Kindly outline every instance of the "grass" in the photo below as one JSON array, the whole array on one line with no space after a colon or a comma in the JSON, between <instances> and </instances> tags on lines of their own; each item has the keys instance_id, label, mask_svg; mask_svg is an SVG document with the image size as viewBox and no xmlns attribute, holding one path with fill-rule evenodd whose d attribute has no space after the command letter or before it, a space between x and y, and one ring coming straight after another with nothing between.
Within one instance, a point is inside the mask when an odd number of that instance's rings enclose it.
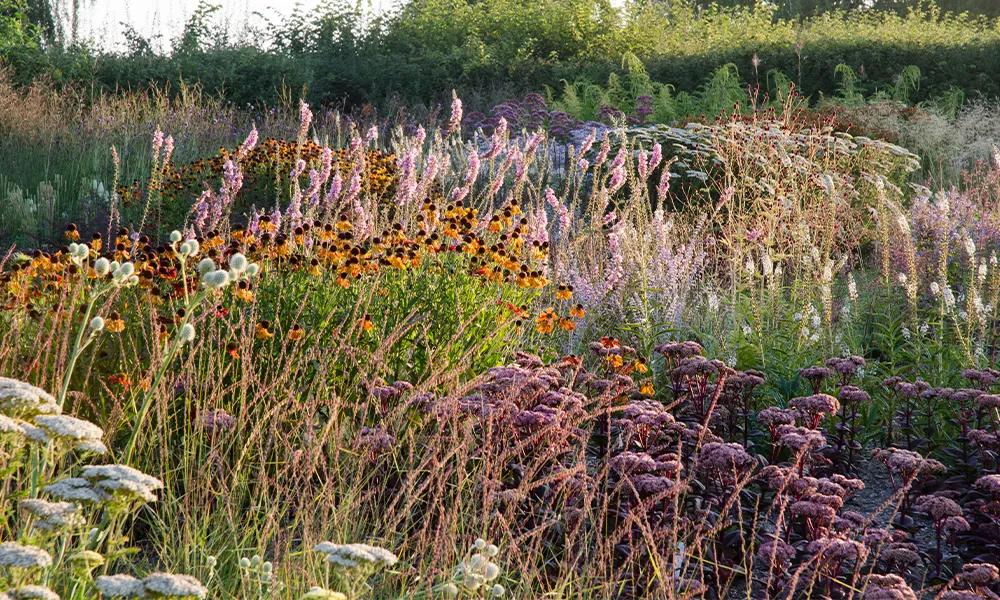
<instances>
[{"instance_id":1,"label":"grass","mask_svg":"<svg viewBox=\"0 0 1000 600\"><path fill-rule=\"evenodd\" d=\"M920 159L900 147L815 126L810 114L759 112L679 129L610 129L568 147L540 132L465 132L428 121L421 129L314 114L304 103L250 129L248 113L222 113L240 129L199 130L220 107L197 97L179 106L150 96L123 97L80 113L79 124L108 109L126 115L51 153L53 164L72 164L80 148L115 144L105 206L67 206L77 225L54 224L65 212L9 234L69 238L34 252L18 244L0 259L0 374L0 385L0 591L42 584L66 598L114 597L115 588L154 596L239 598L562 597L570 598L821 597L988 597L997 591L998 412L995 346L1000 276L992 227L996 165L967 170L964 188L932 196L913 185ZM41 109L9 137L64 140L68 129ZM189 173L212 194L175 193L161 185L176 173ZM20 100L23 111L61 98L39 88ZM697 141L685 155L671 144L680 134ZM204 168L221 144L220 167Z\"/></svg>"}]
</instances>

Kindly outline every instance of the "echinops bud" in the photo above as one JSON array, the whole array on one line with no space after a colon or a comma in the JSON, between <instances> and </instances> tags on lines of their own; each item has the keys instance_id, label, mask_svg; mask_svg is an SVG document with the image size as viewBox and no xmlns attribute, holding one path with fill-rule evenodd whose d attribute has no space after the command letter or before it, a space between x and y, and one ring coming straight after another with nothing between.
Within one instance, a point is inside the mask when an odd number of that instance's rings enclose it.
<instances>
[{"instance_id":1,"label":"echinops bud","mask_svg":"<svg viewBox=\"0 0 1000 600\"><path fill-rule=\"evenodd\" d=\"M96 333L102 331L105 327L105 321L101 316L96 316L89 322L89 327L92 331Z\"/></svg>"},{"instance_id":2,"label":"echinops bud","mask_svg":"<svg viewBox=\"0 0 1000 600\"><path fill-rule=\"evenodd\" d=\"M186 323L180 328L178 335L179 338L182 343L189 343L195 339L196 332L194 327L191 323Z\"/></svg>"}]
</instances>

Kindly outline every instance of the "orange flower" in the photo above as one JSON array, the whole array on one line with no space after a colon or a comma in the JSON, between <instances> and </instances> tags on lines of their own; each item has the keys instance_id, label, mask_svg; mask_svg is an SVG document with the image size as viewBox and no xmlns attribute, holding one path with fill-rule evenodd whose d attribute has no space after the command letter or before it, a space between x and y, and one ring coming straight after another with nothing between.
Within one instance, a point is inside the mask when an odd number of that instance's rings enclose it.
<instances>
[{"instance_id":1,"label":"orange flower","mask_svg":"<svg viewBox=\"0 0 1000 600\"><path fill-rule=\"evenodd\" d=\"M623 366L624 362L623 358L619 355L615 354L610 354L606 356L606 360L610 366L617 369Z\"/></svg>"},{"instance_id":2,"label":"orange flower","mask_svg":"<svg viewBox=\"0 0 1000 600\"><path fill-rule=\"evenodd\" d=\"M226 352L231 358L236 359L240 359L239 345L235 342L228 342L226 348Z\"/></svg>"},{"instance_id":3,"label":"orange flower","mask_svg":"<svg viewBox=\"0 0 1000 600\"><path fill-rule=\"evenodd\" d=\"M569 312L570 316L577 319L581 319L585 317L585 310L581 304L577 304L577 305L571 308Z\"/></svg>"},{"instance_id":4,"label":"orange flower","mask_svg":"<svg viewBox=\"0 0 1000 600\"><path fill-rule=\"evenodd\" d=\"M305 331L299 324L294 324L288 333L288 339L292 341L298 341L302 339L305 335Z\"/></svg>"},{"instance_id":5,"label":"orange flower","mask_svg":"<svg viewBox=\"0 0 1000 600\"><path fill-rule=\"evenodd\" d=\"M119 333L124 330L125 324L117 312L112 312L106 320L105 323L105 330L111 333Z\"/></svg>"},{"instance_id":6,"label":"orange flower","mask_svg":"<svg viewBox=\"0 0 1000 600\"><path fill-rule=\"evenodd\" d=\"M639 373L647 373L649 370L647 365L641 360L638 359L634 361L633 366L634 370Z\"/></svg>"},{"instance_id":7,"label":"orange flower","mask_svg":"<svg viewBox=\"0 0 1000 600\"><path fill-rule=\"evenodd\" d=\"M270 330L270 325L268 321L261 321L256 325L255 332L255 336L257 339L264 340L272 338L274 334Z\"/></svg>"},{"instance_id":8,"label":"orange flower","mask_svg":"<svg viewBox=\"0 0 1000 600\"><path fill-rule=\"evenodd\" d=\"M573 331L576 327L576 323L570 319L564 318L559 320L559 324L560 328L565 331Z\"/></svg>"},{"instance_id":9,"label":"orange flower","mask_svg":"<svg viewBox=\"0 0 1000 600\"><path fill-rule=\"evenodd\" d=\"M653 385L650 381L646 381L641 385L640 389L640 393L646 395L651 396L655 394L655 390Z\"/></svg>"},{"instance_id":10,"label":"orange flower","mask_svg":"<svg viewBox=\"0 0 1000 600\"><path fill-rule=\"evenodd\" d=\"M369 315L365 314L360 321L359 324L362 330L367 333L374 329L374 323Z\"/></svg>"}]
</instances>

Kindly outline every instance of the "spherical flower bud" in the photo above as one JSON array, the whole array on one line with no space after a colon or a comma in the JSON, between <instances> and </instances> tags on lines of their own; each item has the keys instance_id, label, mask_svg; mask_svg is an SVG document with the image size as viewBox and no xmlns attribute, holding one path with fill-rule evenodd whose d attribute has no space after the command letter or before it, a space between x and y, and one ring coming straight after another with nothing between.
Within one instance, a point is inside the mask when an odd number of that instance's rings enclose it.
<instances>
[{"instance_id":1,"label":"spherical flower bud","mask_svg":"<svg viewBox=\"0 0 1000 600\"><path fill-rule=\"evenodd\" d=\"M229 266L231 270L237 273L242 273L248 269L248 262L245 256L239 252L230 257L229 262Z\"/></svg>"},{"instance_id":2,"label":"spherical flower bud","mask_svg":"<svg viewBox=\"0 0 1000 600\"><path fill-rule=\"evenodd\" d=\"M487 542L481 538L477 538L473 544L473 548L477 550L484 550L487 546Z\"/></svg>"},{"instance_id":3,"label":"spherical flower bud","mask_svg":"<svg viewBox=\"0 0 1000 600\"><path fill-rule=\"evenodd\" d=\"M494 544L490 544L486 547L485 552L488 557L494 557L498 555L499 551L498 547Z\"/></svg>"},{"instance_id":4,"label":"spherical flower bud","mask_svg":"<svg viewBox=\"0 0 1000 600\"><path fill-rule=\"evenodd\" d=\"M268 573L272 572L273 568L273 564L269 561L265 561L262 565L262 572L267 573Z\"/></svg>"},{"instance_id":5,"label":"spherical flower bud","mask_svg":"<svg viewBox=\"0 0 1000 600\"><path fill-rule=\"evenodd\" d=\"M240 568L247 569L250 567L250 559L246 557L242 557L239 561L239 564Z\"/></svg>"},{"instance_id":6,"label":"spherical flower bud","mask_svg":"<svg viewBox=\"0 0 1000 600\"><path fill-rule=\"evenodd\" d=\"M442 586L441 591L444 596L448 598L456 598L459 593L458 587L453 583L449 582Z\"/></svg>"},{"instance_id":7,"label":"spherical flower bud","mask_svg":"<svg viewBox=\"0 0 1000 600\"><path fill-rule=\"evenodd\" d=\"M504 595L506 590L501 584L496 584L492 586L490 594L494 597L500 597Z\"/></svg>"},{"instance_id":8,"label":"spherical flower bud","mask_svg":"<svg viewBox=\"0 0 1000 600\"><path fill-rule=\"evenodd\" d=\"M248 265L246 271L246 275L250 277L256 276L259 272L260 268L257 263L252 263Z\"/></svg>"},{"instance_id":9,"label":"spherical flower bud","mask_svg":"<svg viewBox=\"0 0 1000 600\"><path fill-rule=\"evenodd\" d=\"M198 263L197 268L198 273L202 276L212 271L216 270L216 264L212 259L208 258L204 258Z\"/></svg>"},{"instance_id":10,"label":"spherical flower bud","mask_svg":"<svg viewBox=\"0 0 1000 600\"><path fill-rule=\"evenodd\" d=\"M97 316L90 320L89 326L90 330L96 333L102 331L105 327L105 321L101 316Z\"/></svg>"},{"instance_id":11,"label":"spherical flower bud","mask_svg":"<svg viewBox=\"0 0 1000 600\"><path fill-rule=\"evenodd\" d=\"M209 555L206 559L206 563L209 568L214 568L217 564L217 558L213 555Z\"/></svg>"},{"instance_id":12,"label":"spherical flower bud","mask_svg":"<svg viewBox=\"0 0 1000 600\"><path fill-rule=\"evenodd\" d=\"M193 325L189 323L185 323L179 331L178 336L182 343L187 343L192 342L195 338L196 333L195 329Z\"/></svg>"},{"instance_id":13,"label":"spherical flower bud","mask_svg":"<svg viewBox=\"0 0 1000 600\"><path fill-rule=\"evenodd\" d=\"M220 289L224 287L229 283L230 279L229 273L223 270L216 270L207 273L202 276L202 281L204 286L211 289Z\"/></svg>"},{"instance_id":14,"label":"spherical flower bud","mask_svg":"<svg viewBox=\"0 0 1000 600\"><path fill-rule=\"evenodd\" d=\"M189 256L195 256L199 253L200 249L200 243L195 239L189 239L186 243L189 247Z\"/></svg>"},{"instance_id":15,"label":"spherical flower bud","mask_svg":"<svg viewBox=\"0 0 1000 600\"><path fill-rule=\"evenodd\" d=\"M169 239L171 243L175 243L180 242L183 236L180 231L174 230L169 234Z\"/></svg>"},{"instance_id":16,"label":"spherical flower bud","mask_svg":"<svg viewBox=\"0 0 1000 600\"><path fill-rule=\"evenodd\" d=\"M94 266L94 270L97 276L102 277L106 275L110 272L110 261L103 256L95 261Z\"/></svg>"}]
</instances>

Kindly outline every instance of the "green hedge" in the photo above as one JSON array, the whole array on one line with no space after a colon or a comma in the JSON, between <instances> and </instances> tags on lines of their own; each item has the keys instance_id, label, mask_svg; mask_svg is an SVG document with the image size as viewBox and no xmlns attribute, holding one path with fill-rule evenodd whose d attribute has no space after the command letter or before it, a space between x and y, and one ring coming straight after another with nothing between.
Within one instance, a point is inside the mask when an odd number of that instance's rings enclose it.
<instances>
[{"instance_id":1,"label":"green hedge","mask_svg":"<svg viewBox=\"0 0 1000 600\"><path fill-rule=\"evenodd\" d=\"M286 89L296 94L305 86L313 102L381 102L393 95L408 101L446 102L453 88L484 105L508 95L582 79L602 82L622 67L622 56L628 51L641 58L653 80L673 84L679 90L695 90L720 64L735 63L744 82L752 85L773 69L783 72L808 95L831 94L836 87L834 68L843 62L861 74L860 86L867 92L890 86L904 65L916 65L922 71L921 87L914 99L919 100L956 86L968 95L1000 96L1000 27L995 20L943 14L934 8L915 10L903 16L893 12L835 12L800 21L783 19L768 7L700 10L682 0L669 3L642 0L617 13L606 0L410 0L396 15L374 21L365 31L356 30L357 9L334 4L321 13L300 15L279 27L258 48L200 41L209 38L200 31L166 56L149 53L103 54L83 49L54 50L38 45L0 45L0 57L13 67L21 83L41 75L106 90L193 81L238 103L272 102Z\"/></svg>"}]
</instances>

